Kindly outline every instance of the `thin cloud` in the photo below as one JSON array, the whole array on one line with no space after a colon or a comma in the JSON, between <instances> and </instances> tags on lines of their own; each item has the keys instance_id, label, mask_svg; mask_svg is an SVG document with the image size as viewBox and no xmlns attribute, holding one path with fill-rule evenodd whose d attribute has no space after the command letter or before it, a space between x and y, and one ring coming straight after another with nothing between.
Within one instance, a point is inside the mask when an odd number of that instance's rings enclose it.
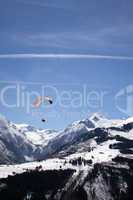
<instances>
[{"instance_id":1,"label":"thin cloud","mask_svg":"<svg viewBox=\"0 0 133 200\"><path fill-rule=\"evenodd\" d=\"M86 33L78 33L74 32L74 34L71 32L63 32L59 33L47 33L29 34L22 34L18 33L11 35L8 37L16 43L17 41L17 43L32 47L52 47L69 49L73 49L78 48L85 49L89 46L97 45L103 43L94 33L90 33L89 35Z\"/></svg>"},{"instance_id":2,"label":"thin cloud","mask_svg":"<svg viewBox=\"0 0 133 200\"><path fill-rule=\"evenodd\" d=\"M10 40L21 45L25 45L29 47L48 47L53 48L53 47L57 48L70 49L89 49L87 50L94 48L98 49L103 48L117 50L119 47L122 51L126 48L129 48L128 49L133 47L132 37L133 33L133 28L129 25L117 27L116 26L110 27L104 27L95 30L81 31L76 30L71 32L50 32L46 33L42 32L34 33L17 33L11 34L8 36Z\"/></svg>"},{"instance_id":3,"label":"thin cloud","mask_svg":"<svg viewBox=\"0 0 133 200\"><path fill-rule=\"evenodd\" d=\"M105 55L88 54L48 54L44 53L40 54L36 53L33 53L29 54L0 54L0 59L35 59L33 58L38 59L98 59L115 60L133 60L133 57L125 56L121 56Z\"/></svg>"},{"instance_id":4,"label":"thin cloud","mask_svg":"<svg viewBox=\"0 0 133 200\"><path fill-rule=\"evenodd\" d=\"M21 3L27 5L35 6L42 7L42 8L45 7L53 8L60 9L66 9L66 5L68 4L65 4L65 7L62 3L62 1L58 2L58 3L53 1L51 2L47 1L35 0L16 0L16 2ZM67 10L69 8L70 10L70 7L67 7Z\"/></svg>"}]
</instances>

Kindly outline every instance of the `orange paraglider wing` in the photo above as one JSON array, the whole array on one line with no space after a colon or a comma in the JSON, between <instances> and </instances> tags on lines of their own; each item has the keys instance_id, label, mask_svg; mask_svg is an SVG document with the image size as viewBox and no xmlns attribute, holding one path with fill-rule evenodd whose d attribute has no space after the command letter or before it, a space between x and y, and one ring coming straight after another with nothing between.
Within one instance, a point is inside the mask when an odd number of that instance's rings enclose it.
<instances>
[{"instance_id":1,"label":"orange paraglider wing","mask_svg":"<svg viewBox=\"0 0 133 200\"><path fill-rule=\"evenodd\" d=\"M33 106L37 108L41 105L42 101L42 97L38 96L33 103Z\"/></svg>"},{"instance_id":2,"label":"orange paraglider wing","mask_svg":"<svg viewBox=\"0 0 133 200\"><path fill-rule=\"evenodd\" d=\"M39 105L41 105L43 101L46 101L50 103L51 105L53 102L52 98L48 96L43 96L45 97L38 96L33 103L33 106L37 108L41 106Z\"/></svg>"}]
</instances>

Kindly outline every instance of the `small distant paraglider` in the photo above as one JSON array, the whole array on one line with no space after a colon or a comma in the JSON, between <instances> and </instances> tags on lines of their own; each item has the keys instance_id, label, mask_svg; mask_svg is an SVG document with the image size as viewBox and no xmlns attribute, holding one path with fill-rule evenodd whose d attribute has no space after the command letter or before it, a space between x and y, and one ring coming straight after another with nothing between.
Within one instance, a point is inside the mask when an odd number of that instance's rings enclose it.
<instances>
[{"instance_id":1,"label":"small distant paraglider","mask_svg":"<svg viewBox=\"0 0 133 200\"><path fill-rule=\"evenodd\" d=\"M41 120L42 122L46 122L46 119L42 118Z\"/></svg>"},{"instance_id":2,"label":"small distant paraglider","mask_svg":"<svg viewBox=\"0 0 133 200\"><path fill-rule=\"evenodd\" d=\"M43 96L45 97L38 96L33 103L33 105L35 108L39 108L44 101L45 103L45 101L49 103L49 104L53 104L53 99L52 98L48 96ZM43 123L46 122L46 119L42 118L41 120Z\"/></svg>"}]
</instances>

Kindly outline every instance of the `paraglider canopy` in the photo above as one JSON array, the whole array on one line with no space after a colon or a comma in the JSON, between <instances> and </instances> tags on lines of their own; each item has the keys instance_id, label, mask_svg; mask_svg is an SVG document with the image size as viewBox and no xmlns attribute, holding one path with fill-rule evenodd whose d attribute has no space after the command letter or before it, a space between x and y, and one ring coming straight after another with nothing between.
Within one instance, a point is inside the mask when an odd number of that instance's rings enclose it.
<instances>
[{"instance_id":1,"label":"paraglider canopy","mask_svg":"<svg viewBox=\"0 0 133 200\"><path fill-rule=\"evenodd\" d=\"M45 97L38 96L33 103L33 106L36 108L40 107L41 104L46 101L47 102L50 104L54 103L53 102L52 98L48 96L43 96Z\"/></svg>"}]
</instances>

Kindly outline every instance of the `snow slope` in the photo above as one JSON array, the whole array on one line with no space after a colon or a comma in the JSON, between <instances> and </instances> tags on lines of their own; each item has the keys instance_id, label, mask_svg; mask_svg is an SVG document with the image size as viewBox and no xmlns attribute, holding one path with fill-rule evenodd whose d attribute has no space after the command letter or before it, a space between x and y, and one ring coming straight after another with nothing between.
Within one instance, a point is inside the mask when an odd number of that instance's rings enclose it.
<instances>
[{"instance_id":1,"label":"snow slope","mask_svg":"<svg viewBox=\"0 0 133 200\"><path fill-rule=\"evenodd\" d=\"M7 164L21 162L38 160L42 160L51 157L51 158L56 157L79 156L79 154L84 155L85 159L89 159L93 156L94 157L93 161L94 163L109 160L116 156L120 153L125 152L131 153L133 148L132 144L133 136L133 117L125 120L116 120L108 119L96 113L89 117L89 118L74 122L65 129L59 132L52 130L41 130L26 124L16 124L6 120L4 117L0 117L0 164Z\"/></svg>"},{"instance_id":2,"label":"snow slope","mask_svg":"<svg viewBox=\"0 0 133 200\"><path fill-rule=\"evenodd\" d=\"M26 124L16 124L9 122L4 118L0 118L0 155L1 163L6 160L5 164L0 165L0 198L6 186L10 193L10 188L7 187L9 184L8 180L13 178L19 182L27 177L37 176L36 178L41 175L48 177L48 170L55 170L49 172L60 175L62 172L68 174L64 171L74 170L72 175L63 188L59 188L55 194L55 198L48 196L53 194L53 190L45 192L45 197L52 200L54 199L59 200L74 199L81 200L85 199L96 200L118 200L123 199L128 200L132 199L133 192L133 186L132 182L133 174L132 172L133 168L133 118L122 120L107 119L96 113L88 119L74 122L65 129L59 132L51 130L40 130ZM23 199L29 199L29 184L28 186L26 195ZM30 197L36 195L36 192L31 190ZM13 164L17 163L16 159L22 162L21 164ZM42 194L44 195L44 189L40 195L40 199ZM57 180L50 179L51 183ZM15 194L18 189L18 185L16 185L16 189ZM7 185L5 185L5 180L7 180ZM14 176L17 174L22 174L20 175Z\"/></svg>"}]
</instances>

